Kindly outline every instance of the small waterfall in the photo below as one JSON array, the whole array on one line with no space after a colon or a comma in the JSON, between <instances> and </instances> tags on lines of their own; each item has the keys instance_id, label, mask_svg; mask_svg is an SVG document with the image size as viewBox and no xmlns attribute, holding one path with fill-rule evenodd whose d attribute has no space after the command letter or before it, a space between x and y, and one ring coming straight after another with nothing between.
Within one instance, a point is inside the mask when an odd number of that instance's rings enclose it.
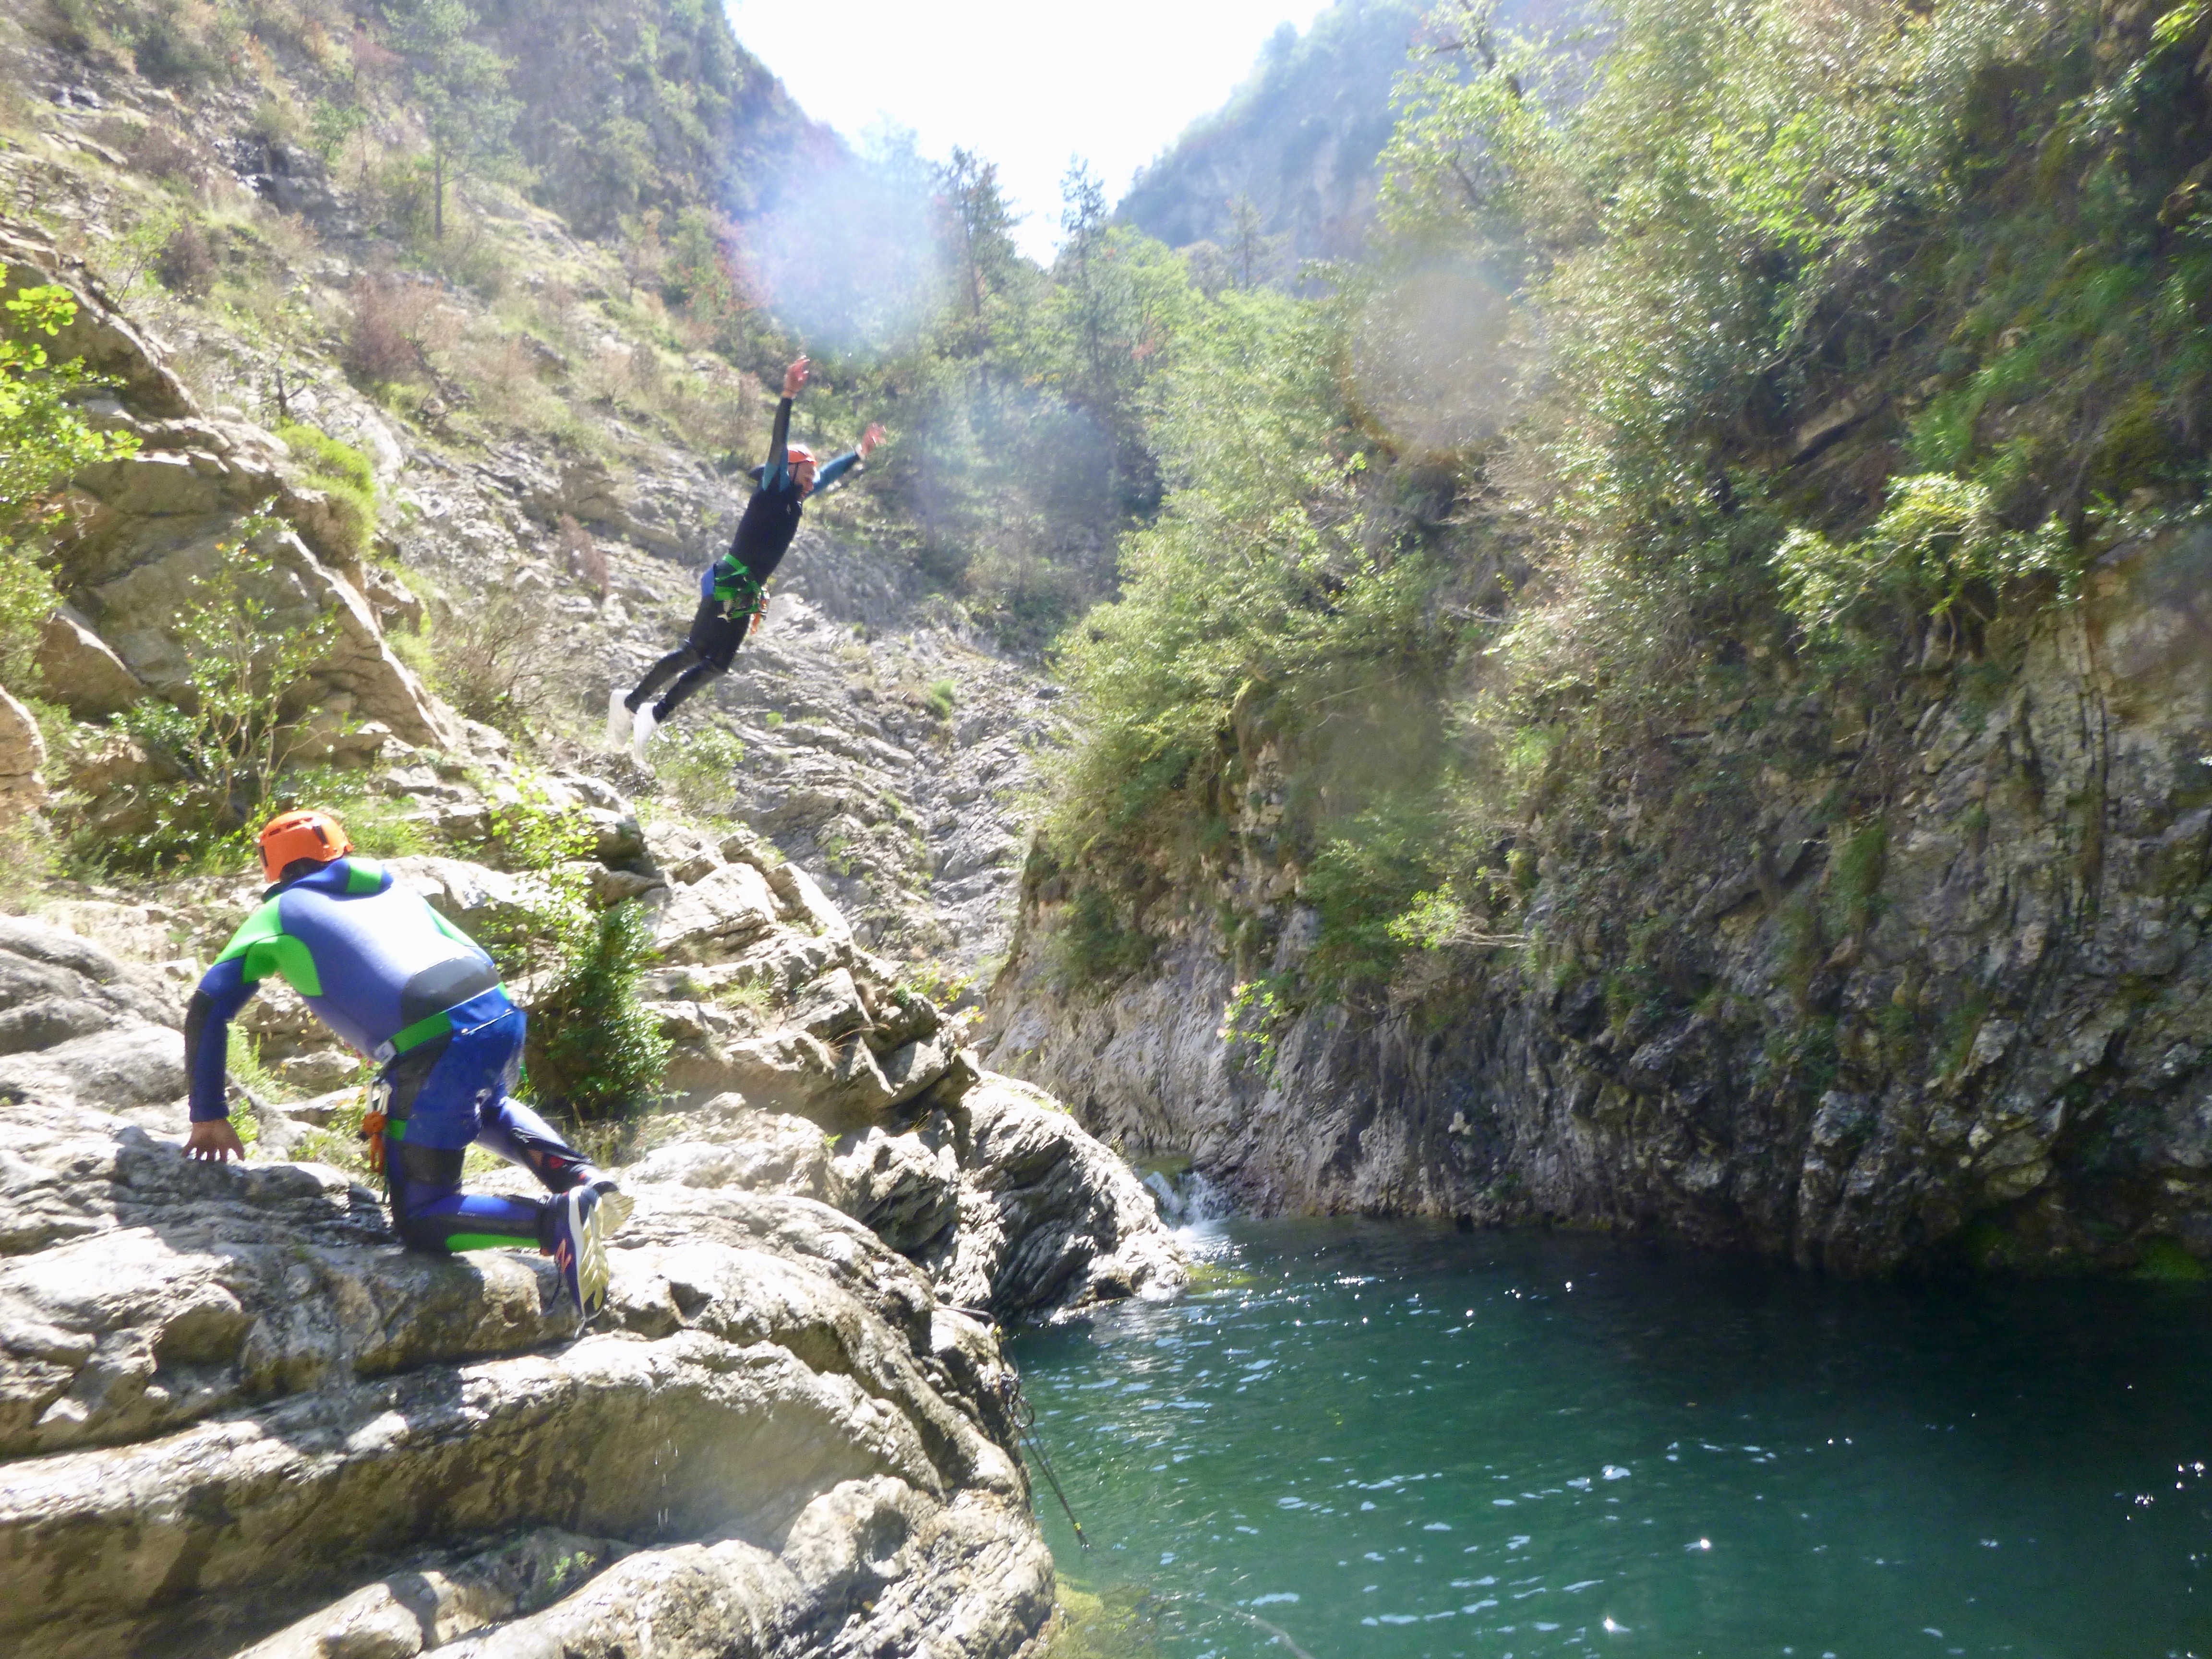
<instances>
[{"instance_id":1,"label":"small waterfall","mask_svg":"<svg viewBox=\"0 0 2212 1659\"><path fill-rule=\"evenodd\" d=\"M1234 1214L1234 1206L1228 1194L1195 1169L1187 1168L1172 1174L1157 1169L1144 1175L1143 1183L1152 1194L1164 1219L1173 1226L1185 1226Z\"/></svg>"}]
</instances>

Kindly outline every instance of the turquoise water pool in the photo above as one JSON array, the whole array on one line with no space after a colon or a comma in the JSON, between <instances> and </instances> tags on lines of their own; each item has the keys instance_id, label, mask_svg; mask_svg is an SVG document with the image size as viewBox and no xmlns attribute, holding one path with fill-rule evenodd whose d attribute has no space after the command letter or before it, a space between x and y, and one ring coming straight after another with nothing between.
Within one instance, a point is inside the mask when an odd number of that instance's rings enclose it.
<instances>
[{"instance_id":1,"label":"turquoise water pool","mask_svg":"<svg viewBox=\"0 0 2212 1659\"><path fill-rule=\"evenodd\" d=\"M1901 1656L2212 1655L2212 1298L2197 1285L1840 1285L1777 1267L1584 1237L1474 1234L1387 1224L1237 1222L1194 1232L1201 1287L1175 1304L1126 1304L1015 1342L1041 1438L1092 1545L1083 1553L1041 1480L1038 1504L1066 1585L1113 1614L1085 1638L1093 1648L1213 1659L1261 1656L1753 1656L1855 1659Z\"/></svg>"}]
</instances>

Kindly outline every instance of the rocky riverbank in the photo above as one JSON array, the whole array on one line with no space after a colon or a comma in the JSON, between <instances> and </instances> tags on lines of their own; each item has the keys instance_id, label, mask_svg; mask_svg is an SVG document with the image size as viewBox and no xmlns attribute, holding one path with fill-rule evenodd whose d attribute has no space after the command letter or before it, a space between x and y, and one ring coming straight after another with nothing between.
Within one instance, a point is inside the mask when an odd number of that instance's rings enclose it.
<instances>
[{"instance_id":1,"label":"rocky riverbank","mask_svg":"<svg viewBox=\"0 0 2212 1659\"><path fill-rule=\"evenodd\" d=\"M902 1652L1004 1656L1028 1650L1050 1615L1052 1579L1008 1419L1011 1386L993 1320L1179 1285L1182 1259L1135 1178L1048 1102L947 1054L938 1069L876 1060L865 1028L832 1047L781 999L751 1046L690 1048L697 1084L744 1082L644 1126L650 1151L623 1172L640 1213L617 1242L609 1313L580 1340L549 1264L525 1253L417 1257L389 1241L379 1195L342 1167L268 1156L275 1147L317 1152L344 1094L261 1112L259 1157L242 1165L196 1166L179 1154L183 1079L176 980L36 921L0 923L0 988L10 1053L0 1064L0 1510L9 1644L48 1655L392 1653ZM834 968L855 1017L872 979ZM905 1004L908 1028L935 1018Z\"/></svg>"}]
</instances>

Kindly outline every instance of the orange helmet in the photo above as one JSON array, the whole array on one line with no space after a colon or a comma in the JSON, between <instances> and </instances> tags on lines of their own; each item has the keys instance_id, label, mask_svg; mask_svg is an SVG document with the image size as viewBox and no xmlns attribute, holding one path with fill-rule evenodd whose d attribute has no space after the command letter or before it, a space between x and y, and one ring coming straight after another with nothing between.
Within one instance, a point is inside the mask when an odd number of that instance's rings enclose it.
<instances>
[{"instance_id":1,"label":"orange helmet","mask_svg":"<svg viewBox=\"0 0 2212 1659\"><path fill-rule=\"evenodd\" d=\"M282 880L284 869L302 858L326 863L350 853L353 846L342 823L333 815L316 809L284 812L270 821L261 832L258 843L266 878L272 884Z\"/></svg>"},{"instance_id":2,"label":"orange helmet","mask_svg":"<svg viewBox=\"0 0 2212 1659\"><path fill-rule=\"evenodd\" d=\"M792 443L787 445L787 466L794 471L802 465L816 465L816 459L810 447L802 444Z\"/></svg>"}]
</instances>

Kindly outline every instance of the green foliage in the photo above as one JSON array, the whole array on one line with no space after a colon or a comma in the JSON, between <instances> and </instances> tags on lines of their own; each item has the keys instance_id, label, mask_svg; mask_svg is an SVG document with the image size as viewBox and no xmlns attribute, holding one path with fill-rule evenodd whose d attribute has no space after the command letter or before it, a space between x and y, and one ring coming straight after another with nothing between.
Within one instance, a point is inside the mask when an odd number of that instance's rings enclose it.
<instances>
[{"instance_id":1,"label":"green foliage","mask_svg":"<svg viewBox=\"0 0 2212 1659\"><path fill-rule=\"evenodd\" d=\"M234 1025L230 1030L227 1063L229 1079L264 1103L274 1103L296 1097L296 1093L264 1061L258 1040ZM234 1106L233 1112L234 1127L238 1127L242 1109ZM244 1104L243 1114L251 1115L251 1103ZM240 1139L249 1139L241 1128Z\"/></svg>"},{"instance_id":2,"label":"green foliage","mask_svg":"<svg viewBox=\"0 0 2212 1659\"><path fill-rule=\"evenodd\" d=\"M40 628L57 604L52 582L36 558L40 540L61 526L67 514L64 492L69 479L87 466L129 455L137 447L134 435L94 432L69 400L88 384L81 360L53 364L39 337L52 338L75 320L76 307L66 289L52 285L26 287L4 303L5 327L0 329L0 681L21 686Z\"/></svg>"},{"instance_id":3,"label":"green foliage","mask_svg":"<svg viewBox=\"0 0 2212 1659\"><path fill-rule=\"evenodd\" d=\"M119 724L169 769L170 781L136 786L149 827L127 834L100 832L79 837L78 854L96 867L143 871L232 868L249 858L252 836L273 813L306 804L332 805L359 791L359 778L300 762L313 751L313 739L297 726L292 702L337 635L332 619L306 608L284 571L253 544L285 528L272 518L255 514L239 522L236 540L217 547L173 628L187 669L176 703L148 697L123 715Z\"/></svg>"},{"instance_id":4,"label":"green foliage","mask_svg":"<svg viewBox=\"0 0 2212 1659\"><path fill-rule=\"evenodd\" d=\"M930 711L940 720L949 720L957 705L957 688L951 679L940 679L930 684L926 700Z\"/></svg>"},{"instance_id":5,"label":"green foliage","mask_svg":"<svg viewBox=\"0 0 2212 1659\"><path fill-rule=\"evenodd\" d=\"M1218 1035L1236 1065L1268 1076L1273 1073L1280 1030L1294 1013L1282 984L1276 978L1240 981L1233 988Z\"/></svg>"},{"instance_id":6,"label":"green foliage","mask_svg":"<svg viewBox=\"0 0 2212 1659\"><path fill-rule=\"evenodd\" d=\"M923 997L944 1009L958 1004L976 982L978 975L937 957L909 963L897 989Z\"/></svg>"},{"instance_id":7,"label":"green foliage","mask_svg":"<svg viewBox=\"0 0 2212 1659\"><path fill-rule=\"evenodd\" d=\"M1812 638L1833 640L1850 623L1865 621L1870 612L1949 619L1962 606L1983 623L1991 619L1996 597L2008 583L2039 576L2066 580L2077 570L2070 538L2055 520L2030 534L2010 531L1997 514L1989 486L1944 474L1922 474L1894 481L1887 510L1863 535L1840 547L1817 532L1798 527L1789 533L1773 556L1784 605Z\"/></svg>"},{"instance_id":8,"label":"green foliage","mask_svg":"<svg viewBox=\"0 0 2212 1659\"><path fill-rule=\"evenodd\" d=\"M2206 1267L2178 1239L2171 1237L2153 1237L2143 1243L2132 1277L2146 1281L2166 1284L2199 1284L2209 1277Z\"/></svg>"},{"instance_id":9,"label":"green foliage","mask_svg":"<svg viewBox=\"0 0 2212 1659\"><path fill-rule=\"evenodd\" d=\"M707 818L720 820L731 817L736 794L735 776L746 752L742 740L720 726L699 725L668 734L655 763L655 774L662 787L690 812Z\"/></svg>"},{"instance_id":10,"label":"green foliage","mask_svg":"<svg viewBox=\"0 0 2212 1659\"><path fill-rule=\"evenodd\" d=\"M541 1103L560 1103L583 1124L617 1121L640 1115L658 1101L669 1051L669 1042L660 1035L658 1019L637 1000L637 978L653 954L652 918L635 900L613 906L593 918L549 987L532 1004L526 1065L533 1091Z\"/></svg>"},{"instance_id":11,"label":"green foliage","mask_svg":"<svg viewBox=\"0 0 2212 1659\"><path fill-rule=\"evenodd\" d=\"M337 520L349 551L356 558L367 558L377 522L374 467L366 454L315 427L295 422L284 422L275 428L276 434L285 442L302 471L306 485L325 494Z\"/></svg>"}]
</instances>

